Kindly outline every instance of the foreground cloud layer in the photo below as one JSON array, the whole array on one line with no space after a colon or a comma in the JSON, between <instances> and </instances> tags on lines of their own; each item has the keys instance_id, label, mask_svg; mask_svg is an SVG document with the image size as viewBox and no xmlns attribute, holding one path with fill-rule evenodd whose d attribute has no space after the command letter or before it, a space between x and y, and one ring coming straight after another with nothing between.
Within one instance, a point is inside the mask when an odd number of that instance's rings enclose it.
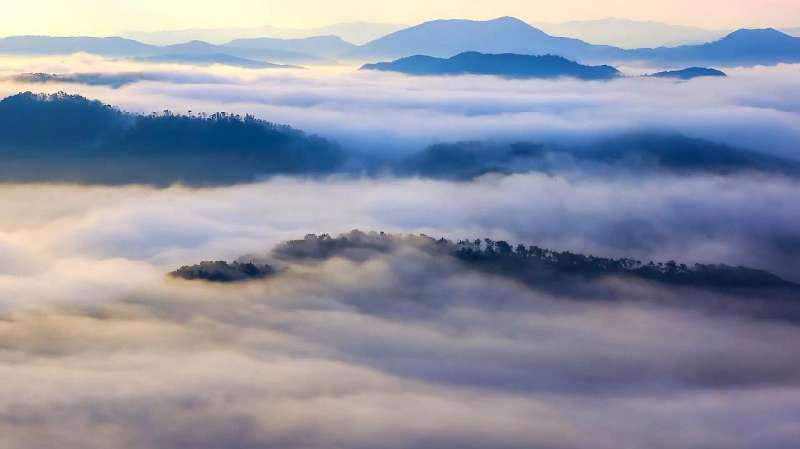
<instances>
[{"instance_id":1,"label":"foreground cloud layer","mask_svg":"<svg viewBox=\"0 0 800 449\"><path fill-rule=\"evenodd\" d=\"M615 302L570 300L474 271L411 246L355 259L334 258L312 263L294 263L278 276L233 287L168 279L164 273L183 264L208 259L231 259L246 253L264 254L274 243L311 232L339 232L355 227L458 237L495 237L577 251L748 264L796 273L797 252L784 251L797 241L794 181L739 178L659 178L644 182L577 180L521 175L464 183L410 180L274 180L264 183L217 189L11 185L2 187L0 301L0 430L8 447L143 448L149 447L402 448L509 447L590 448L702 446L712 448L789 448L799 435L794 424L800 405L800 358L787 342L800 340L800 329L793 322L744 316L717 294L609 278L591 287L612 293ZM690 217L680 213L688 207L698 212Z\"/></svg>"}]
</instances>

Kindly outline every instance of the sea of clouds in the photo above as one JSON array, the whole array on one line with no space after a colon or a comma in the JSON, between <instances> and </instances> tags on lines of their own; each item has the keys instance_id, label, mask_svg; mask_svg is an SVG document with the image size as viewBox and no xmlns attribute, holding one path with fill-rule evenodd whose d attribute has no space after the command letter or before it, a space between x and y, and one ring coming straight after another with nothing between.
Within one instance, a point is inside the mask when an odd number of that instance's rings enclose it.
<instances>
[{"instance_id":1,"label":"sea of clouds","mask_svg":"<svg viewBox=\"0 0 800 449\"><path fill-rule=\"evenodd\" d=\"M275 278L236 286L170 280L165 273L183 264L264 253L277 242L309 233L359 228L463 237L502 237L564 249L712 261L745 262L796 275L797 252L769 243L777 236L797 244L796 184L738 179L656 179L635 185L572 182L540 175L517 175L463 184L414 180L301 180L281 178L262 183L213 189L31 185L0 187L0 267L0 427L6 447L125 448L167 447L252 448L465 448L504 447L591 448L699 446L713 448L789 448L800 435L795 424L800 408L800 359L791 343L800 339L796 323L735 313L715 294L609 279L597 287L614 293L613 301L574 301L466 269L454 261L409 248L361 261L340 259L295 266Z\"/></svg>"},{"instance_id":2,"label":"sea of clouds","mask_svg":"<svg viewBox=\"0 0 800 449\"><path fill-rule=\"evenodd\" d=\"M574 301L479 272L411 247L357 261L339 258L294 266L275 278L234 286L178 281L164 274L182 265L267 252L274 244L310 233L337 233L358 229L461 238L487 237L605 256L751 265L800 282L800 206L798 181L781 177L652 175L606 178L519 174L487 176L468 182L347 176L316 179L276 178L255 183L217 188L8 184L0 188L0 448L141 448L422 449L511 448L594 449L699 447L713 449L789 449L800 439L800 356L795 349L800 330L795 322L734 313L717 294L614 279L600 281L614 301ZM0 84L2 96L24 90L78 92L133 111L176 110L245 112L328 136L367 151L410 151L432 141L466 139L583 138L649 128L672 130L795 158L800 135L798 66L733 70L729 79L682 82L630 79L605 83L561 81L506 81L487 78L419 79L335 69L280 72L145 66L81 56L3 61L3 72L159 72L166 78L119 87ZM679 307L694 301L710 307Z\"/></svg>"},{"instance_id":3,"label":"sea of clouds","mask_svg":"<svg viewBox=\"0 0 800 449\"><path fill-rule=\"evenodd\" d=\"M372 153L380 151L415 151L432 142L460 140L517 140L584 139L642 130L678 132L768 153L798 158L797 146L800 136L800 65L730 69L728 79L695 79L690 82L632 77L611 82L512 80L473 76L416 78L395 74L358 71L349 66L292 70L249 70L218 66L208 68L136 64L122 60L109 60L85 54L59 58L3 59L0 65L0 78L25 72L64 73L146 73L152 80L115 88L69 84L34 85L0 81L0 97L26 90L53 92L59 90L83 94L131 111L147 113L167 109L182 113L223 111L250 114L336 139L349 146Z\"/></svg>"}]
</instances>

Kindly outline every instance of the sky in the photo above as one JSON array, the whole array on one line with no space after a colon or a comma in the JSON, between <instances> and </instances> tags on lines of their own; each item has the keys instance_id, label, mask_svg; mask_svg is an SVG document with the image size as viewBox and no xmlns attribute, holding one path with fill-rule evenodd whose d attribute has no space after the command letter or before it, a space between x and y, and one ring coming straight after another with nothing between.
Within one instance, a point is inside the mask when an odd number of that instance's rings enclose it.
<instances>
[{"instance_id":1,"label":"sky","mask_svg":"<svg viewBox=\"0 0 800 449\"><path fill-rule=\"evenodd\" d=\"M141 0L134 2L123 0L0 0L0 35L38 34L61 35L112 35L130 31L155 31L167 29L274 26L298 28L309 28L344 22L359 21L410 24L437 18L461 18L484 19L510 15L532 22L553 22L611 17L658 21L720 29L773 26L778 27L800 26L800 3L796 0L708 0L701 2L694 0L645 0L634 2L623 0L505 0L483 1L467 0L383 0L379 1L349 0L308 0L301 2L290 0L231 0L224 2L198 2L194 0Z\"/></svg>"}]
</instances>

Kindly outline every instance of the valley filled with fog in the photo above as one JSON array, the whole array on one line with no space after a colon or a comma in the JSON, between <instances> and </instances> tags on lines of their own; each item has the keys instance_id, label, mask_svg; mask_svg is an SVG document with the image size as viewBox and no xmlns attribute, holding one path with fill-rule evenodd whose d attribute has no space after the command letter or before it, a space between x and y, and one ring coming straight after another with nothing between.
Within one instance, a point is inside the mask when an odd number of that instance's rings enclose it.
<instances>
[{"instance_id":1,"label":"valley filled with fog","mask_svg":"<svg viewBox=\"0 0 800 449\"><path fill-rule=\"evenodd\" d=\"M505 79L485 76L417 77L333 65L299 69L250 69L149 64L80 54L65 56L0 58L0 99L28 91L44 94L65 92L113 106L116 110L73 100L102 121L65 120L82 154L45 135L29 136L1 126L4 138L39 146L36 161L5 144L0 179L0 447L121 448L548 448L591 449L700 447L712 449L791 448L800 437L800 358L792 342L800 341L800 200L800 64L725 69L727 77L681 81L640 77L648 68L621 67L624 77L607 81ZM631 258L643 263L714 264L769 272L785 281L789 293L676 284L621 275L565 277L547 288L429 249L438 238L500 241L605 258ZM185 165L199 144L188 138L154 145L155 128L177 121L214 136L218 128L244 142L269 121L266 137L302 155L295 165L276 165L242 143L236 164ZM398 235L388 247L358 246L305 258L276 257L273 248L311 234L337 236L356 230ZM168 273L199 261L277 262L275 274L245 282L219 283L178 279ZM63 97L24 96L0 106L4 118L28 112ZM231 120L206 117L221 111L253 118ZM57 130L58 121L47 115L38 129ZM32 74L59 74L54 78L22 76ZM139 145L153 145L143 157Z\"/></svg>"}]
</instances>

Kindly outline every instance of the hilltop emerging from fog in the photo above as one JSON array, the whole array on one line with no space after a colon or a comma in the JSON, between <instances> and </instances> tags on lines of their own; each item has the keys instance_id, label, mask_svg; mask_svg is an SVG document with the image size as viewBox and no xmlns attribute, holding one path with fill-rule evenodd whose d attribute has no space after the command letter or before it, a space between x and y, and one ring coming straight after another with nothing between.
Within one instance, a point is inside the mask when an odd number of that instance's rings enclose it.
<instances>
[{"instance_id":1,"label":"hilltop emerging from fog","mask_svg":"<svg viewBox=\"0 0 800 449\"><path fill-rule=\"evenodd\" d=\"M541 56L532 56L512 54L484 54L476 52L466 52L448 59L437 58L426 56L414 56L387 63L368 64L362 67L362 70L390 71L414 75L492 75L507 78L528 78L549 79L567 77L585 80L608 80L621 76L621 72L610 66L590 66L582 65L558 56L549 55Z\"/></svg>"},{"instance_id":2,"label":"hilltop emerging from fog","mask_svg":"<svg viewBox=\"0 0 800 449\"><path fill-rule=\"evenodd\" d=\"M275 124L249 116L222 113L193 115L181 115L168 112L146 115L127 113L108 105L79 96L61 93L53 95L39 95L27 92L0 100L0 177L5 181L60 181L113 183L144 183L167 184L182 182L193 184L214 184L253 180L257 175L284 174L308 174L330 172L342 163L344 154L337 144L317 136L309 135L288 126Z\"/></svg>"},{"instance_id":3,"label":"hilltop emerging from fog","mask_svg":"<svg viewBox=\"0 0 800 449\"><path fill-rule=\"evenodd\" d=\"M687 287L705 289L736 295L757 293L767 297L796 299L800 286L765 271L744 267L704 264L688 265L671 261L664 263L644 262L628 258L613 259L551 250L531 245L513 245L507 242L488 239L461 240L457 242L420 235L394 235L383 233L354 231L337 237L309 234L304 239L285 242L274 248L268 257L269 263L253 262L253 256L232 263L222 262L205 262L192 266L184 266L170 275L187 280L201 280L226 283L266 278L281 273L275 266L289 267L293 264L317 263L335 258L342 258L362 262L405 248L413 248L436 258L443 258L461 263L467 268L488 274L513 279L535 289L570 295L581 290L581 284L595 282L614 277L664 284L674 287Z\"/></svg>"}]
</instances>

